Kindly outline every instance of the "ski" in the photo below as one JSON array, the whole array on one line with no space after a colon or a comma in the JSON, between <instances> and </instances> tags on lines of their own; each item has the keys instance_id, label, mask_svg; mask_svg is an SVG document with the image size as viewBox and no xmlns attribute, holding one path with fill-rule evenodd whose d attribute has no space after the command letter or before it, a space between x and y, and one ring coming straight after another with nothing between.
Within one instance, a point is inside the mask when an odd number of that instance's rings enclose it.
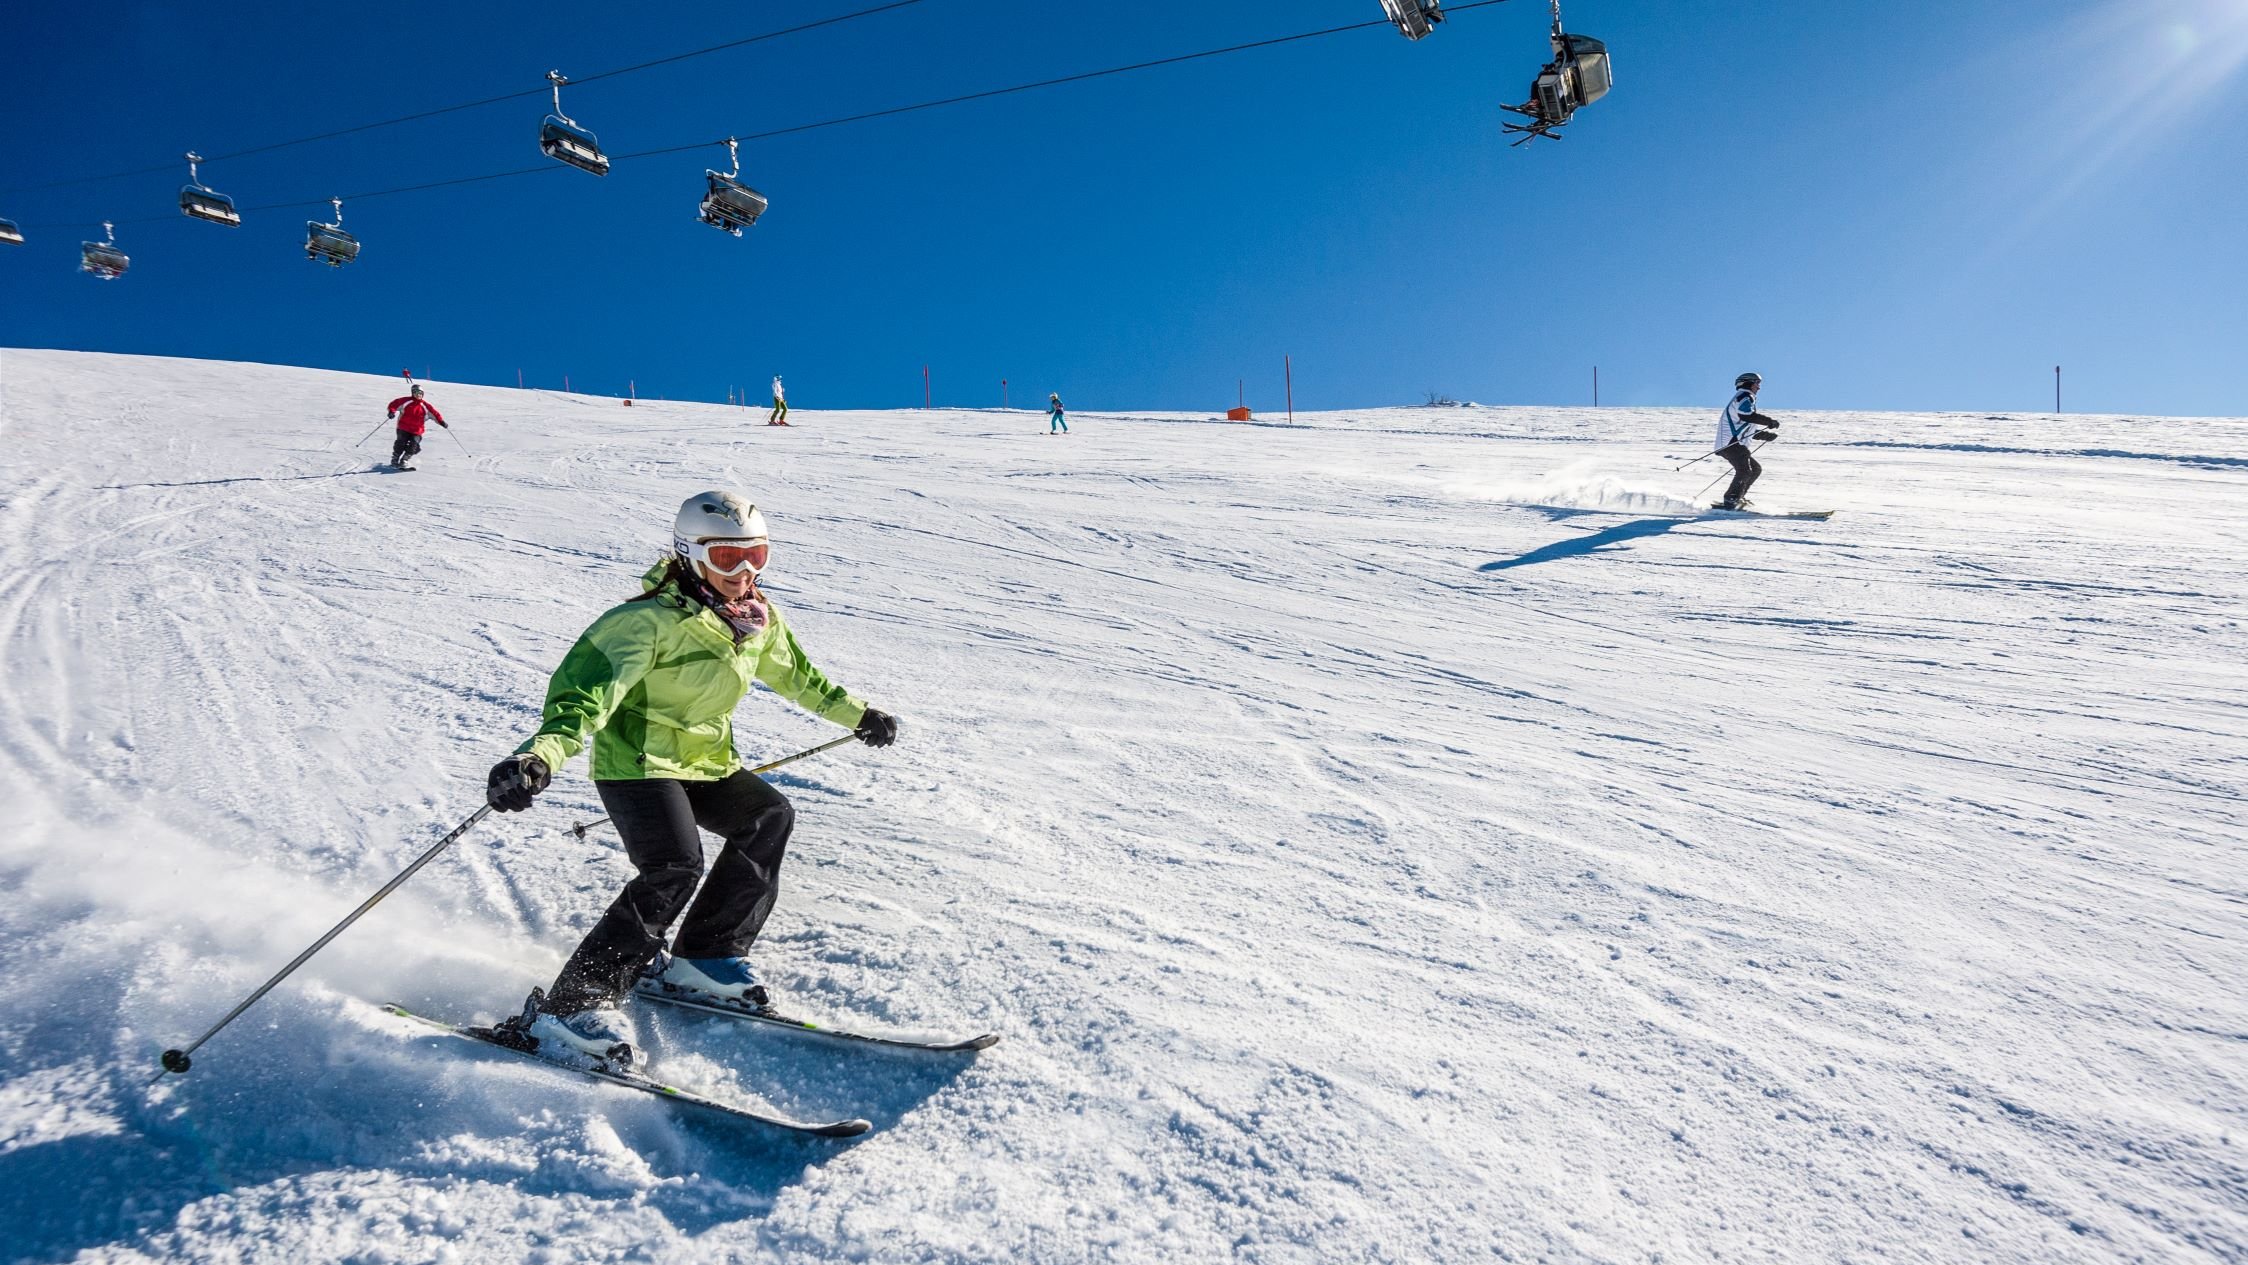
<instances>
[{"instance_id":1,"label":"ski","mask_svg":"<svg viewBox=\"0 0 2248 1265\"><path fill-rule=\"evenodd\" d=\"M1726 509L1721 506L1712 505L1709 513L1749 517L1826 521L1838 511L1832 510L1797 511L1789 512L1767 511L1752 509Z\"/></svg>"},{"instance_id":2,"label":"ski","mask_svg":"<svg viewBox=\"0 0 2248 1265\"><path fill-rule=\"evenodd\" d=\"M942 1053L982 1051L994 1045L1001 1039L998 1033L986 1033L966 1038L929 1040L875 1034L828 1026L788 1015L770 1007L760 1007L689 993L644 975L635 983L635 996L687 1009L753 1022L789 1031L838 1041L892 1049Z\"/></svg>"},{"instance_id":3,"label":"ski","mask_svg":"<svg viewBox=\"0 0 2248 1265\"><path fill-rule=\"evenodd\" d=\"M388 1013L462 1039L501 1049L557 1070L574 1073L669 1100L698 1106L739 1120L810 1135L840 1138L860 1135L872 1128L868 1120L852 1118L827 1122L802 1121L712 1099L692 1091L677 1088L636 1073L616 1071L600 1065L585 1067L543 1058L491 1028L460 1025L416 1013L392 1002L381 1006Z\"/></svg>"}]
</instances>

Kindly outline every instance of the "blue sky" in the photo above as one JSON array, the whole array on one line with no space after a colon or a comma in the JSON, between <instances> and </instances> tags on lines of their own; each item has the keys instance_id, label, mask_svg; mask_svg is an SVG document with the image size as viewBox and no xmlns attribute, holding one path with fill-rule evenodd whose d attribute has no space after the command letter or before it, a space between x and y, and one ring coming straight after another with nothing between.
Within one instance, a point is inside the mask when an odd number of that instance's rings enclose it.
<instances>
[{"instance_id":1,"label":"blue sky","mask_svg":"<svg viewBox=\"0 0 2248 1265\"><path fill-rule=\"evenodd\" d=\"M2248 0L1992 0L1972 5L1570 0L1569 25L1611 44L1618 84L1556 143L1508 149L1497 104L1520 99L1545 52L1546 8L1527 0L1465 11L1417 44L1383 28L747 145L743 172L773 209L739 241L693 221L704 166L726 164L723 147L620 164L602 180L546 162L534 147L544 103L533 97L204 167L205 180L245 205L303 202L225 230L176 214L185 169L53 188L33 186L253 146L539 86L549 66L580 76L872 5L874 0L735 6L391 6L343 14L325 35L286 10L123 4L87 11L39 0L16 8L0 59L0 214L26 226L28 245L0 248L0 344L237 359L548 386L714 400L782 371L805 408L919 404L924 363L941 405L1025 404L1057 389L1077 408L1222 409L1241 378L1260 412L1279 409L1286 353L1302 409L1420 402L1430 391L1492 403L1586 403L1597 363L1603 403L1712 404L1745 367L1766 374L1768 408L2050 409L2053 364L2064 364L2069 411L2247 414ZM1018 0L926 0L887 14L565 90L564 107L617 154L763 130L1377 17L1377 0L1034 4ZM336 195L544 165L538 174L345 204L365 254L340 272L302 258L303 223ZM77 243L113 218L133 271L112 284L75 273Z\"/></svg>"}]
</instances>

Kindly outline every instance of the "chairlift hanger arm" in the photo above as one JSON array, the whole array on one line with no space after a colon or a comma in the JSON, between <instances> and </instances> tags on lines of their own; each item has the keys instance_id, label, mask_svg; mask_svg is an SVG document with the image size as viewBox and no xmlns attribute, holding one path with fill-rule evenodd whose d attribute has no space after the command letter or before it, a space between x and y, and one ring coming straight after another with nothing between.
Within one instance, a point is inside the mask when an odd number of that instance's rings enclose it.
<instances>
[{"instance_id":1,"label":"chairlift hanger arm","mask_svg":"<svg viewBox=\"0 0 2248 1265\"><path fill-rule=\"evenodd\" d=\"M551 68L546 77L551 81L552 89L553 115L573 128L578 125L561 108L559 88L570 81L557 70Z\"/></svg>"}]
</instances>

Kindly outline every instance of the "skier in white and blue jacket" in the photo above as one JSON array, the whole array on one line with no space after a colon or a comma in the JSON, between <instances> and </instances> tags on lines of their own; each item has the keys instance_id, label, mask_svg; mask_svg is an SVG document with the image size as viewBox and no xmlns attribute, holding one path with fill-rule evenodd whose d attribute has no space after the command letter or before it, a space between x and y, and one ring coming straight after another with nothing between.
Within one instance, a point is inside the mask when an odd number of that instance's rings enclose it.
<instances>
[{"instance_id":1,"label":"skier in white and blue jacket","mask_svg":"<svg viewBox=\"0 0 2248 1265\"><path fill-rule=\"evenodd\" d=\"M1776 438L1779 421L1757 409L1756 397L1763 383L1760 374L1749 372L1737 376L1734 395L1722 412L1714 452L1732 465L1734 476L1717 508L1735 511L1746 506L1746 493L1762 472L1761 464L1755 460L1747 441L1768 441Z\"/></svg>"}]
</instances>

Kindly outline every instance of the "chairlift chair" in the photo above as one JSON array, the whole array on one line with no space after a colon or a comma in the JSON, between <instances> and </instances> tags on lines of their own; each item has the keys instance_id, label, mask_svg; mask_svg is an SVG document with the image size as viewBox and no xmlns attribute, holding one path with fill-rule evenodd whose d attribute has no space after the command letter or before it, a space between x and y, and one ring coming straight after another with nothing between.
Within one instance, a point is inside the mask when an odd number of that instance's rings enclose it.
<instances>
[{"instance_id":1,"label":"chairlift chair","mask_svg":"<svg viewBox=\"0 0 2248 1265\"><path fill-rule=\"evenodd\" d=\"M1430 33L1434 25L1443 21L1444 16L1441 10L1441 0L1380 0L1385 16L1410 40L1419 40Z\"/></svg>"},{"instance_id":2,"label":"chairlift chair","mask_svg":"<svg viewBox=\"0 0 2248 1265\"><path fill-rule=\"evenodd\" d=\"M342 215L340 198L331 198L335 213L335 222L326 224L316 221L308 221L306 251L308 259L324 262L335 268L355 260L360 250L360 243L356 237L341 228Z\"/></svg>"},{"instance_id":3,"label":"chairlift chair","mask_svg":"<svg viewBox=\"0 0 2248 1265\"><path fill-rule=\"evenodd\" d=\"M81 270L101 280L113 280L123 275L129 266L129 257L115 245L113 223L104 220L105 242L82 242L82 255Z\"/></svg>"},{"instance_id":4,"label":"chairlift chair","mask_svg":"<svg viewBox=\"0 0 2248 1265\"><path fill-rule=\"evenodd\" d=\"M24 237L18 225L10 220L0 219L0 242L19 245L24 244Z\"/></svg>"},{"instance_id":5,"label":"chairlift chair","mask_svg":"<svg viewBox=\"0 0 2248 1265\"><path fill-rule=\"evenodd\" d=\"M1580 108L1606 96L1613 84L1610 59L1604 42L1589 36L1565 34L1560 38L1567 43L1567 58L1574 69L1576 103Z\"/></svg>"},{"instance_id":6,"label":"chairlift chair","mask_svg":"<svg viewBox=\"0 0 2248 1265\"><path fill-rule=\"evenodd\" d=\"M1612 87L1612 67L1605 43L1593 37L1567 33L1562 29L1559 0L1552 0L1553 24L1550 39L1555 57L1542 68L1532 85L1530 97L1523 105L1502 107L1532 121L1505 124L1505 131L1522 135L1514 144L1519 146L1541 137L1559 139L1558 129L1569 121L1576 110L1606 95Z\"/></svg>"},{"instance_id":7,"label":"chairlift chair","mask_svg":"<svg viewBox=\"0 0 2248 1265\"><path fill-rule=\"evenodd\" d=\"M732 171L726 174L706 169L707 191L699 207L699 218L701 222L740 238L741 230L753 224L768 209L768 199L757 191L741 183L739 177L738 142L732 137L727 142L732 158Z\"/></svg>"},{"instance_id":8,"label":"chairlift chair","mask_svg":"<svg viewBox=\"0 0 2248 1265\"><path fill-rule=\"evenodd\" d=\"M200 183L197 169L202 158L190 151L185 156L191 167L191 182L182 188L180 195L180 209L187 216L226 226L240 226L242 219L232 199Z\"/></svg>"},{"instance_id":9,"label":"chairlift chair","mask_svg":"<svg viewBox=\"0 0 2248 1265\"><path fill-rule=\"evenodd\" d=\"M548 77L553 85L554 110L543 122L539 147L549 157L599 176L607 174L611 162L600 149L596 136L562 113L559 100L559 89L567 80L556 70L550 70Z\"/></svg>"}]
</instances>

